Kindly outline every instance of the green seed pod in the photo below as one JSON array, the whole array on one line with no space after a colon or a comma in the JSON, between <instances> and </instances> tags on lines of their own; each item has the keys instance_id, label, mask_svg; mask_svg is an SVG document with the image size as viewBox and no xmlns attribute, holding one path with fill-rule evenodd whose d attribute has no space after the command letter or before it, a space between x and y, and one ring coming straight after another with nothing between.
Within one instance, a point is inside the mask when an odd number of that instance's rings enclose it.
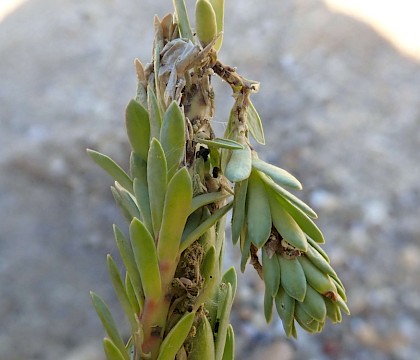
<instances>
[{"instance_id":1,"label":"green seed pod","mask_svg":"<svg viewBox=\"0 0 420 360\"><path fill-rule=\"evenodd\" d=\"M196 4L195 12L196 20L196 32L202 46L204 47L210 43L217 35L217 26L216 15L214 10L212 6L208 0L198 0Z\"/></svg>"},{"instance_id":2,"label":"green seed pod","mask_svg":"<svg viewBox=\"0 0 420 360\"><path fill-rule=\"evenodd\" d=\"M195 6L195 25L198 39L203 47L207 46L217 35L217 27L216 14L214 11L213 6L206 0L198 0Z\"/></svg>"}]
</instances>

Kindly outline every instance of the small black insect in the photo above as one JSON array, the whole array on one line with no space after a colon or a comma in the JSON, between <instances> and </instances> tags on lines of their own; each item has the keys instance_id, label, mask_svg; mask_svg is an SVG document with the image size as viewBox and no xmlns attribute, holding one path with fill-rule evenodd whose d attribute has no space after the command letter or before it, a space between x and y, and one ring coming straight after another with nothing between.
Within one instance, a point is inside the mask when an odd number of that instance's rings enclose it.
<instances>
[{"instance_id":1,"label":"small black insect","mask_svg":"<svg viewBox=\"0 0 420 360\"><path fill-rule=\"evenodd\" d=\"M213 167L212 174L213 178L217 178L219 174L220 170L221 169L217 167Z\"/></svg>"},{"instance_id":2,"label":"small black insect","mask_svg":"<svg viewBox=\"0 0 420 360\"><path fill-rule=\"evenodd\" d=\"M199 147L201 148L197 151L196 156L196 158L198 158L202 157L205 162L208 160L208 157L210 153L209 149L202 146Z\"/></svg>"}]
</instances>

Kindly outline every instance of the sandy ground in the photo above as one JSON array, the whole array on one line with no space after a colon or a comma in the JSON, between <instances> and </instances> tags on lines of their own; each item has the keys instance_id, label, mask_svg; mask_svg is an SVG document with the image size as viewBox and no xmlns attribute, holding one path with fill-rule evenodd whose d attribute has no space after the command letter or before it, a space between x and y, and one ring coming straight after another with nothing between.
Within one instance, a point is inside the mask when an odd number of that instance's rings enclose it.
<instances>
[{"instance_id":1,"label":"sandy ground","mask_svg":"<svg viewBox=\"0 0 420 360\"><path fill-rule=\"evenodd\" d=\"M267 146L259 149L262 157L293 172L305 185L300 195L318 211L318 224L328 239L325 248L347 287L352 315L337 326L328 325L323 334L311 336L301 332L298 341L285 340L280 323L265 324L262 313L262 296L254 296L263 288L251 270L240 276L240 287L232 316L237 335L237 359L414 359L420 352L420 226L418 220L420 195L418 155L420 147L420 64L415 55L410 56L378 28L335 10L319 0L269 0L259 7L251 0L227 1L227 22L222 60L238 69L246 77L261 81L261 91L253 98L265 125ZM164 15L170 8L170 1L74 0L29 0L0 19L0 358L5 360L102 359L101 340L104 334L90 303L88 291L93 288L108 301L117 315L121 313L107 277L105 253L117 253L112 236L112 223L124 224L113 203L109 190L112 181L91 163L84 152L86 147L98 149L127 165L128 149L124 136L123 115L125 106L135 90L133 58L149 61L153 14ZM216 81L218 110L216 121L222 129L232 100L224 86ZM228 264L237 262L237 249L230 249L227 259Z\"/></svg>"}]
</instances>

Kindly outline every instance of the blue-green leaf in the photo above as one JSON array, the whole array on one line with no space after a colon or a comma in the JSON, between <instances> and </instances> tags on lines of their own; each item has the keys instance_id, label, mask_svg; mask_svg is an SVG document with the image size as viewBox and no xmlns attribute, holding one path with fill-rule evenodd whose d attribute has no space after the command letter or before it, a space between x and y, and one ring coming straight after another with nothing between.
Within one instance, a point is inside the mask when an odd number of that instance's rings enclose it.
<instances>
[{"instance_id":1,"label":"blue-green leaf","mask_svg":"<svg viewBox=\"0 0 420 360\"><path fill-rule=\"evenodd\" d=\"M133 187L134 193L138 207L140 211L142 219L146 227L153 236L155 235L153 229L151 213L150 205L149 192L147 180L147 163L134 153L132 153L130 158L131 168L132 175L134 180L133 183Z\"/></svg>"},{"instance_id":2,"label":"blue-green leaf","mask_svg":"<svg viewBox=\"0 0 420 360\"><path fill-rule=\"evenodd\" d=\"M137 297L138 302L140 307L143 307L144 300L143 296L143 292L140 275L138 271L137 265L135 259L132 247L129 241L121 231L116 225L113 226L114 234L117 245L122 259L126 268L131 281L132 286Z\"/></svg>"},{"instance_id":3,"label":"blue-green leaf","mask_svg":"<svg viewBox=\"0 0 420 360\"><path fill-rule=\"evenodd\" d=\"M270 209L270 204L264 184L261 180L258 172L253 171L248 181L248 185L246 205L247 216L248 232L252 242L259 248L263 246L268 239L270 235L272 227L272 217Z\"/></svg>"},{"instance_id":4,"label":"blue-green leaf","mask_svg":"<svg viewBox=\"0 0 420 360\"><path fill-rule=\"evenodd\" d=\"M162 221L164 203L167 186L167 164L165 155L162 147L159 141L154 138L151 143L147 164L147 181L148 185L151 214L154 235L156 239L158 236Z\"/></svg>"},{"instance_id":5,"label":"blue-green leaf","mask_svg":"<svg viewBox=\"0 0 420 360\"><path fill-rule=\"evenodd\" d=\"M188 357L189 360L215 360L215 354L213 333L210 323L206 316L203 314L196 327L196 334L192 340L192 348L190 353Z\"/></svg>"},{"instance_id":6,"label":"blue-green leaf","mask_svg":"<svg viewBox=\"0 0 420 360\"><path fill-rule=\"evenodd\" d=\"M168 170L168 180L172 177L178 169L181 161L185 155L185 147L186 143L185 134L185 121L184 116L178 104L174 100L169 106L163 117L162 127L160 133L160 141L166 157Z\"/></svg>"},{"instance_id":7,"label":"blue-green leaf","mask_svg":"<svg viewBox=\"0 0 420 360\"><path fill-rule=\"evenodd\" d=\"M264 282L267 289L271 296L275 296L277 294L280 284L280 266L277 254L274 254L270 258L265 247L262 247L262 263Z\"/></svg>"},{"instance_id":8,"label":"blue-green leaf","mask_svg":"<svg viewBox=\"0 0 420 360\"><path fill-rule=\"evenodd\" d=\"M149 84L147 88L147 93L148 109L150 121L150 127L151 137L159 138L162 124L162 117L156 96L154 92L153 87Z\"/></svg>"},{"instance_id":9,"label":"blue-green leaf","mask_svg":"<svg viewBox=\"0 0 420 360\"><path fill-rule=\"evenodd\" d=\"M281 204L277 199L276 193L270 196L270 204L272 219L273 224L284 240L294 247L306 253L308 247L308 243L305 234L290 214L285 210L283 208ZM269 188L269 194L273 193Z\"/></svg>"},{"instance_id":10,"label":"blue-green leaf","mask_svg":"<svg viewBox=\"0 0 420 360\"><path fill-rule=\"evenodd\" d=\"M222 138L215 138L211 140L203 139L199 138L201 139L197 139L197 142L202 143L210 147L228 149L234 150L243 149L244 147L243 145L233 140Z\"/></svg>"},{"instance_id":11,"label":"blue-green leaf","mask_svg":"<svg viewBox=\"0 0 420 360\"><path fill-rule=\"evenodd\" d=\"M219 304L217 313L217 317L219 321L218 331L215 343L216 354L215 359L220 360L222 359L225 347L226 341L227 330L229 325L230 320L230 314L233 301L233 295L231 283L227 283L221 290L223 290L219 297Z\"/></svg>"},{"instance_id":12,"label":"blue-green leaf","mask_svg":"<svg viewBox=\"0 0 420 360\"><path fill-rule=\"evenodd\" d=\"M120 303L123 310L129 321L131 326L132 332L134 332L137 326L137 324L134 316L135 314L135 309L133 309L130 303L123 281L116 265L110 254L108 254L107 259L108 269L111 280L117 297Z\"/></svg>"},{"instance_id":13,"label":"blue-green leaf","mask_svg":"<svg viewBox=\"0 0 420 360\"><path fill-rule=\"evenodd\" d=\"M117 347L110 339L106 338L104 338L103 343L104 350L107 360L125 360L125 358Z\"/></svg>"},{"instance_id":14,"label":"blue-green leaf","mask_svg":"<svg viewBox=\"0 0 420 360\"><path fill-rule=\"evenodd\" d=\"M181 38L189 39L193 44L195 42L194 37L191 28L187 11L184 0L173 0L175 9L176 11L176 17L179 28Z\"/></svg>"},{"instance_id":15,"label":"blue-green leaf","mask_svg":"<svg viewBox=\"0 0 420 360\"><path fill-rule=\"evenodd\" d=\"M241 231L245 221L245 217L246 199L248 184L249 180L247 179L240 182L235 183L234 192L233 208L231 224L232 231L232 238L233 244L236 244L240 236Z\"/></svg>"},{"instance_id":16,"label":"blue-green leaf","mask_svg":"<svg viewBox=\"0 0 420 360\"><path fill-rule=\"evenodd\" d=\"M226 341L223 355L222 360L234 360L235 342L233 327L230 323L228 326L226 337Z\"/></svg>"},{"instance_id":17,"label":"blue-green leaf","mask_svg":"<svg viewBox=\"0 0 420 360\"><path fill-rule=\"evenodd\" d=\"M128 191L132 193L133 189L132 181L125 171L119 166L109 157L103 154L93 150L87 148L87 152L94 162L98 164L103 169L119 183Z\"/></svg>"},{"instance_id":18,"label":"blue-green leaf","mask_svg":"<svg viewBox=\"0 0 420 360\"><path fill-rule=\"evenodd\" d=\"M149 116L147 110L135 100L131 100L128 105L126 109L126 125L127 133L130 144L132 148L135 153L142 157L143 160L147 160L147 156L149 148L150 138L150 129Z\"/></svg>"},{"instance_id":19,"label":"blue-green leaf","mask_svg":"<svg viewBox=\"0 0 420 360\"><path fill-rule=\"evenodd\" d=\"M118 349L124 356L124 360L129 360L128 354L126 352L124 343L117 329L117 327L108 307L101 297L91 291L90 293L92 302L108 336Z\"/></svg>"},{"instance_id":20,"label":"blue-green leaf","mask_svg":"<svg viewBox=\"0 0 420 360\"><path fill-rule=\"evenodd\" d=\"M259 115L251 101L249 101L249 105L247 109L247 122L248 128L251 134L257 142L263 145L265 144L265 140L264 133L260 116Z\"/></svg>"},{"instance_id":21,"label":"blue-green leaf","mask_svg":"<svg viewBox=\"0 0 420 360\"><path fill-rule=\"evenodd\" d=\"M141 310L136 294L129 275L128 270L126 273L125 281L125 285L127 296L128 299L135 314L139 314Z\"/></svg>"},{"instance_id":22,"label":"blue-green leaf","mask_svg":"<svg viewBox=\"0 0 420 360\"><path fill-rule=\"evenodd\" d=\"M145 297L151 299L158 299L161 295L161 280L155 244L153 238L147 230L143 223L142 223L137 219L133 219L130 225L130 236L132 244L134 256L143 287Z\"/></svg>"},{"instance_id":23,"label":"blue-green leaf","mask_svg":"<svg viewBox=\"0 0 420 360\"><path fill-rule=\"evenodd\" d=\"M231 284L232 288L233 298L234 298L236 294L237 284L237 276L235 268L232 265L224 274L221 281L222 282L227 284L227 283Z\"/></svg>"},{"instance_id":24,"label":"blue-green leaf","mask_svg":"<svg viewBox=\"0 0 420 360\"><path fill-rule=\"evenodd\" d=\"M159 240L157 245L158 257L160 261L168 261L174 259L178 253L181 237L189 214L191 209L192 194L193 192L191 179L187 169L184 167L178 171L169 182L164 205L162 224L159 236Z\"/></svg>"},{"instance_id":25,"label":"blue-green leaf","mask_svg":"<svg viewBox=\"0 0 420 360\"><path fill-rule=\"evenodd\" d=\"M207 205L223 200L230 196L230 194L220 191L216 191L218 192L213 192L201 194L196 196L192 199L191 208L191 213L204 206Z\"/></svg>"},{"instance_id":26,"label":"blue-green leaf","mask_svg":"<svg viewBox=\"0 0 420 360\"><path fill-rule=\"evenodd\" d=\"M310 217L315 219L317 218L317 214L305 203L294 195L289 192L269 178L264 174L262 174L262 178L265 183L272 189L282 197L290 204L295 207L298 208Z\"/></svg>"},{"instance_id":27,"label":"blue-green leaf","mask_svg":"<svg viewBox=\"0 0 420 360\"><path fill-rule=\"evenodd\" d=\"M258 170L262 172L271 177L272 180L281 186L287 186L294 189L301 190L302 186L300 182L292 175L285 170L275 166L267 163L259 159L254 158L252 161L253 168Z\"/></svg>"},{"instance_id":28,"label":"blue-green leaf","mask_svg":"<svg viewBox=\"0 0 420 360\"><path fill-rule=\"evenodd\" d=\"M266 285L265 289L264 298L264 312L265 318L267 323L270 323L272 317L272 313L274 300L270 290Z\"/></svg>"},{"instance_id":29,"label":"blue-green leaf","mask_svg":"<svg viewBox=\"0 0 420 360\"><path fill-rule=\"evenodd\" d=\"M184 251L187 248L202 235L221 218L232 208L232 203L230 203L219 209L204 221L194 230L184 237L181 242L180 248L180 252Z\"/></svg>"},{"instance_id":30,"label":"blue-green leaf","mask_svg":"<svg viewBox=\"0 0 420 360\"><path fill-rule=\"evenodd\" d=\"M188 335L191 329L195 316L195 312L191 312L193 313L188 313L181 318L178 322L171 330L165 338L162 343L160 347L160 351L158 356L158 360L174 360L177 353L181 347Z\"/></svg>"}]
</instances>

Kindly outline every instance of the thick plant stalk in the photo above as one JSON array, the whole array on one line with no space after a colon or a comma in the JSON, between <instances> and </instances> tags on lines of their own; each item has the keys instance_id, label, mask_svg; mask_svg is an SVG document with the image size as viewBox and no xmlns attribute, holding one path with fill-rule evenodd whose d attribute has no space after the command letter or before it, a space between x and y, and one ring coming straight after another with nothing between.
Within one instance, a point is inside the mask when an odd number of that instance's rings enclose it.
<instances>
[{"instance_id":1,"label":"thick plant stalk","mask_svg":"<svg viewBox=\"0 0 420 360\"><path fill-rule=\"evenodd\" d=\"M216 55L222 44L224 0L197 0L195 16L196 30L192 31L183 0L174 0L175 14L154 19L155 36L151 62L144 67L139 59L134 60L138 82L135 99L130 101L126 110L126 125L128 140L131 146L130 169L128 174L109 157L92 150L87 150L93 160L115 179L115 185L111 189L116 202L129 225L129 239L115 226L115 238L126 270L125 277L121 276L112 257L108 255L108 266L113 286L131 327L131 336L126 343L122 340L108 307L98 295L92 293L92 301L107 333L103 345L108 360L171 359L234 359L234 334L229 319L237 285L236 273L233 267L222 275L226 214L232 208L232 242L239 243L242 253L241 266L242 272L249 260L265 283L264 315L270 321L274 304L288 336L296 336L295 321L308 332L320 331L329 317L334 323L342 321L341 310L348 313L344 287L319 244L324 242L323 234L310 218L316 218L315 212L284 187L299 190L303 187L298 180L286 171L261 160L251 144L251 137L260 144L265 143L261 120L250 99L251 94L258 91L259 83L241 77L235 69L222 63ZM231 87L234 101L224 137L216 138L211 126L214 113L214 93L210 81L215 74Z\"/></svg>"}]
</instances>

